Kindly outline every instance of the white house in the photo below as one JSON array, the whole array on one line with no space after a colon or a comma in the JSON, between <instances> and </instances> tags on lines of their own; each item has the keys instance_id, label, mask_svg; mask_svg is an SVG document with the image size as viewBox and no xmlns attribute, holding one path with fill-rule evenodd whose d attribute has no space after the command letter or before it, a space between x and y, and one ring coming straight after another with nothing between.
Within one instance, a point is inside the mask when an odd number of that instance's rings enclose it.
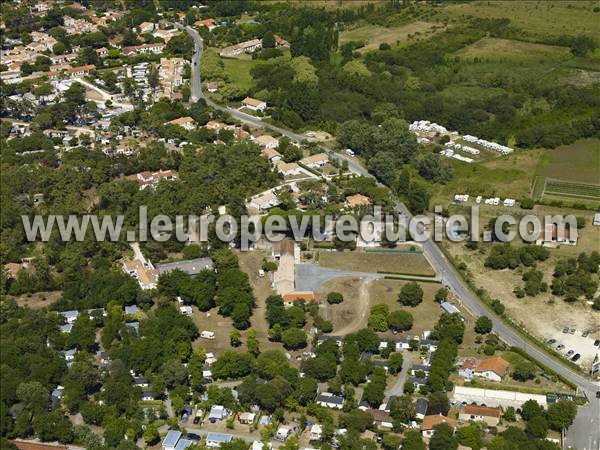
<instances>
[{"instance_id":1,"label":"white house","mask_svg":"<svg viewBox=\"0 0 600 450\"><path fill-rule=\"evenodd\" d=\"M257 144L265 149L274 149L278 147L279 143L278 139L268 135L263 135L256 138L255 141Z\"/></svg>"},{"instance_id":2,"label":"white house","mask_svg":"<svg viewBox=\"0 0 600 450\"><path fill-rule=\"evenodd\" d=\"M310 168L320 169L324 167L328 162L328 158L327 154L323 153L319 153L305 158L300 161L301 163Z\"/></svg>"},{"instance_id":3,"label":"white house","mask_svg":"<svg viewBox=\"0 0 600 450\"><path fill-rule=\"evenodd\" d=\"M242 106L254 111L264 111L267 107L267 106L266 102L249 97L247 97L241 101L242 105Z\"/></svg>"}]
</instances>

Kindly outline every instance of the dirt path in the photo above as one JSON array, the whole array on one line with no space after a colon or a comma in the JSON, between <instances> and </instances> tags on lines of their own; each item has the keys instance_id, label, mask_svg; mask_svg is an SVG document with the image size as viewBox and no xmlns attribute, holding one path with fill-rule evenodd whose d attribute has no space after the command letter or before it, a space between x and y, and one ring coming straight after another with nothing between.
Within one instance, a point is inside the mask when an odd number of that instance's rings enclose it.
<instances>
[{"instance_id":1,"label":"dirt path","mask_svg":"<svg viewBox=\"0 0 600 450\"><path fill-rule=\"evenodd\" d=\"M366 278L362 279L358 291L358 296L356 300L358 302L356 306L356 318L342 328L334 331L335 334L339 336L344 336L358 331L366 326L369 312L370 299L368 286L373 280L370 278ZM347 299L344 301L352 301Z\"/></svg>"}]
</instances>

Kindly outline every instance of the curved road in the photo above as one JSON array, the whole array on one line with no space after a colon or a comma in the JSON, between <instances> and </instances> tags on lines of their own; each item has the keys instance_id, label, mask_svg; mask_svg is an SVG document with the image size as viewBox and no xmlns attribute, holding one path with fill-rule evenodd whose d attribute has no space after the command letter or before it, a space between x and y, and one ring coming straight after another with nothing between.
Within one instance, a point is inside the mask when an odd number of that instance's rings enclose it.
<instances>
[{"instance_id":1,"label":"curved road","mask_svg":"<svg viewBox=\"0 0 600 450\"><path fill-rule=\"evenodd\" d=\"M430 263L437 269L444 283L458 295L463 305L475 316L485 315L491 319L495 333L509 345L521 348L536 359L575 384L586 394L590 402L589 406L580 409L576 422L570 429L567 438L570 444L580 450L600 450L600 400L595 397L596 393L600 388L600 383L594 382L565 366L537 346L527 342L514 329L492 314L488 310L463 282L434 241L430 239L423 243L423 250ZM189 26L185 29L195 42L192 68L191 101L203 99L214 109L227 112L240 121L275 131L297 142L306 140L306 137L264 122L258 118L234 109L217 104L203 95L201 87L200 62L202 56L203 42L198 32ZM373 177L370 173L354 158L322 148L331 157L347 161L350 170L362 176ZM411 218L412 214L402 202L396 201L397 212ZM179 25L181 30L185 27Z\"/></svg>"}]
</instances>

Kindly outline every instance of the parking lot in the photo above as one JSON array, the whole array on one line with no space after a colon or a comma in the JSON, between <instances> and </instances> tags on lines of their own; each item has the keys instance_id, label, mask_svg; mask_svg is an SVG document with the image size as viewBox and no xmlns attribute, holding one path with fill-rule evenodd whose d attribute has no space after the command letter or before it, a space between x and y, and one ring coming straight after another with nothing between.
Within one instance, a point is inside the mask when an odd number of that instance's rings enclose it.
<instances>
[{"instance_id":1,"label":"parking lot","mask_svg":"<svg viewBox=\"0 0 600 450\"><path fill-rule=\"evenodd\" d=\"M564 330L552 337L556 342L550 344L550 337L547 342L553 349L561 354L566 358L570 359L578 352L581 356L575 363L584 366L590 366L596 355L600 350L600 347L593 345L598 338L597 333L590 333L586 338L582 335L585 330L577 329L572 326L568 326L569 332L565 333ZM575 328L573 335L571 331ZM566 356L571 351L570 356ZM567 328L566 323L564 328Z\"/></svg>"}]
</instances>

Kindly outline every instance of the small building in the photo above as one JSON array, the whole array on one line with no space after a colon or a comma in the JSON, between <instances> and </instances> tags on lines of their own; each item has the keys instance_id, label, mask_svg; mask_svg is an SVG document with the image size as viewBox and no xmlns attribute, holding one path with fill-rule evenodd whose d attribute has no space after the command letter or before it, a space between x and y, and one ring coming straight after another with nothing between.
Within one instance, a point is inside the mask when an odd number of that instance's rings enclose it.
<instances>
[{"instance_id":1,"label":"small building","mask_svg":"<svg viewBox=\"0 0 600 450\"><path fill-rule=\"evenodd\" d=\"M312 441L320 441L322 437L322 433L323 431L321 425L317 424L314 424L310 429L309 435L309 439Z\"/></svg>"},{"instance_id":2,"label":"small building","mask_svg":"<svg viewBox=\"0 0 600 450\"><path fill-rule=\"evenodd\" d=\"M282 297L284 304L284 306L289 307L294 306L297 302L301 301L310 302L319 302L319 295L311 291L295 291L283 295Z\"/></svg>"},{"instance_id":3,"label":"small building","mask_svg":"<svg viewBox=\"0 0 600 450\"><path fill-rule=\"evenodd\" d=\"M259 38L243 42L227 47L223 48L218 54L222 57L233 57L241 55L243 53L252 53L258 49L262 48L262 42Z\"/></svg>"},{"instance_id":4,"label":"small building","mask_svg":"<svg viewBox=\"0 0 600 450\"><path fill-rule=\"evenodd\" d=\"M593 225L596 226L600 226L600 213L595 213L594 216L593 221Z\"/></svg>"},{"instance_id":5,"label":"small building","mask_svg":"<svg viewBox=\"0 0 600 450\"><path fill-rule=\"evenodd\" d=\"M272 163L274 163L282 159L282 155L276 150L273 148L265 147L261 152L261 156L263 157Z\"/></svg>"},{"instance_id":6,"label":"small building","mask_svg":"<svg viewBox=\"0 0 600 450\"><path fill-rule=\"evenodd\" d=\"M79 316L79 312L75 310L68 310L70 311L59 312L59 316L60 314L65 320L68 324L73 324Z\"/></svg>"},{"instance_id":7,"label":"small building","mask_svg":"<svg viewBox=\"0 0 600 450\"><path fill-rule=\"evenodd\" d=\"M214 18L206 18L208 19L200 20L194 22L194 26L199 28L200 27L205 27L210 31L211 31L217 27L219 26Z\"/></svg>"},{"instance_id":8,"label":"small building","mask_svg":"<svg viewBox=\"0 0 600 450\"><path fill-rule=\"evenodd\" d=\"M207 91L213 93L218 91L219 87L218 83L216 82L207 82L205 86Z\"/></svg>"},{"instance_id":9,"label":"small building","mask_svg":"<svg viewBox=\"0 0 600 450\"><path fill-rule=\"evenodd\" d=\"M148 382L146 378L142 377L134 377L133 381L136 386L142 388L147 388L148 386Z\"/></svg>"},{"instance_id":10,"label":"small building","mask_svg":"<svg viewBox=\"0 0 600 450\"><path fill-rule=\"evenodd\" d=\"M182 435L181 431L173 430L169 430L162 442L161 445L162 450L175 450L176 446Z\"/></svg>"},{"instance_id":11,"label":"small building","mask_svg":"<svg viewBox=\"0 0 600 450\"><path fill-rule=\"evenodd\" d=\"M142 34L146 33L150 33L155 30L156 25L154 23L148 22L142 22L138 27L140 33Z\"/></svg>"},{"instance_id":12,"label":"small building","mask_svg":"<svg viewBox=\"0 0 600 450\"><path fill-rule=\"evenodd\" d=\"M142 396L141 397L142 401L153 401L154 399L154 397L151 391L147 391L147 390L142 392Z\"/></svg>"},{"instance_id":13,"label":"small building","mask_svg":"<svg viewBox=\"0 0 600 450\"><path fill-rule=\"evenodd\" d=\"M493 356L482 361L477 365L473 371L474 376L482 377L492 381L501 381L505 374L506 374L510 364L505 360L501 357Z\"/></svg>"},{"instance_id":14,"label":"small building","mask_svg":"<svg viewBox=\"0 0 600 450\"><path fill-rule=\"evenodd\" d=\"M256 416L254 413L244 412L240 413L239 412L237 418L239 423L247 425L251 425L254 421Z\"/></svg>"},{"instance_id":15,"label":"small building","mask_svg":"<svg viewBox=\"0 0 600 450\"><path fill-rule=\"evenodd\" d=\"M489 426L497 426L500 420L502 413L501 407L492 407L472 405L466 405L463 411L459 415L459 420L466 422L470 421L485 422Z\"/></svg>"},{"instance_id":16,"label":"small building","mask_svg":"<svg viewBox=\"0 0 600 450\"><path fill-rule=\"evenodd\" d=\"M316 399L316 403L321 406L334 409L343 409L344 399L342 396L335 395L328 392L320 393Z\"/></svg>"},{"instance_id":17,"label":"small building","mask_svg":"<svg viewBox=\"0 0 600 450\"><path fill-rule=\"evenodd\" d=\"M206 437L206 447L219 447L223 444L227 444L233 440L233 436L229 434L221 433L209 432Z\"/></svg>"},{"instance_id":18,"label":"small building","mask_svg":"<svg viewBox=\"0 0 600 450\"><path fill-rule=\"evenodd\" d=\"M67 74L72 78L76 78L81 77L88 75L90 71L96 69L96 65L86 65L84 66L78 66L67 70Z\"/></svg>"},{"instance_id":19,"label":"small building","mask_svg":"<svg viewBox=\"0 0 600 450\"><path fill-rule=\"evenodd\" d=\"M180 309L179 307L181 314L182 314L186 316L191 316L193 315L193 311L191 306L187 305L183 305L185 306L180 306Z\"/></svg>"},{"instance_id":20,"label":"small building","mask_svg":"<svg viewBox=\"0 0 600 450\"><path fill-rule=\"evenodd\" d=\"M443 310L448 313L453 314L460 314L460 310L453 305L448 302L442 302L440 305Z\"/></svg>"},{"instance_id":21,"label":"small building","mask_svg":"<svg viewBox=\"0 0 600 450\"><path fill-rule=\"evenodd\" d=\"M138 306L136 305L128 305L127 307L126 305L124 310L126 315L134 315L140 312L140 310Z\"/></svg>"},{"instance_id":22,"label":"small building","mask_svg":"<svg viewBox=\"0 0 600 450\"><path fill-rule=\"evenodd\" d=\"M59 326L59 329L61 333L70 334L72 330L73 326L73 324L72 323L69 323Z\"/></svg>"},{"instance_id":23,"label":"small building","mask_svg":"<svg viewBox=\"0 0 600 450\"><path fill-rule=\"evenodd\" d=\"M242 100L242 106L254 111L264 111L267 107L267 106L266 102L249 97L247 97Z\"/></svg>"},{"instance_id":24,"label":"small building","mask_svg":"<svg viewBox=\"0 0 600 450\"><path fill-rule=\"evenodd\" d=\"M455 432L456 428L456 421L440 414L438 415L429 415L424 417L421 427L423 437L428 438L432 437L434 431L434 427L440 424L445 423L449 425Z\"/></svg>"},{"instance_id":25,"label":"small building","mask_svg":"<svg viewBox=\"0 0 600 450\"><path fill-rule=\"evenodd\" d=\"M284 176L294 176L299 175L303 173L303 169L296 163L292 162L293 163L286 163L282 161L276 161L275 164L276 169Z\"/></svg>"}]
</instances>

